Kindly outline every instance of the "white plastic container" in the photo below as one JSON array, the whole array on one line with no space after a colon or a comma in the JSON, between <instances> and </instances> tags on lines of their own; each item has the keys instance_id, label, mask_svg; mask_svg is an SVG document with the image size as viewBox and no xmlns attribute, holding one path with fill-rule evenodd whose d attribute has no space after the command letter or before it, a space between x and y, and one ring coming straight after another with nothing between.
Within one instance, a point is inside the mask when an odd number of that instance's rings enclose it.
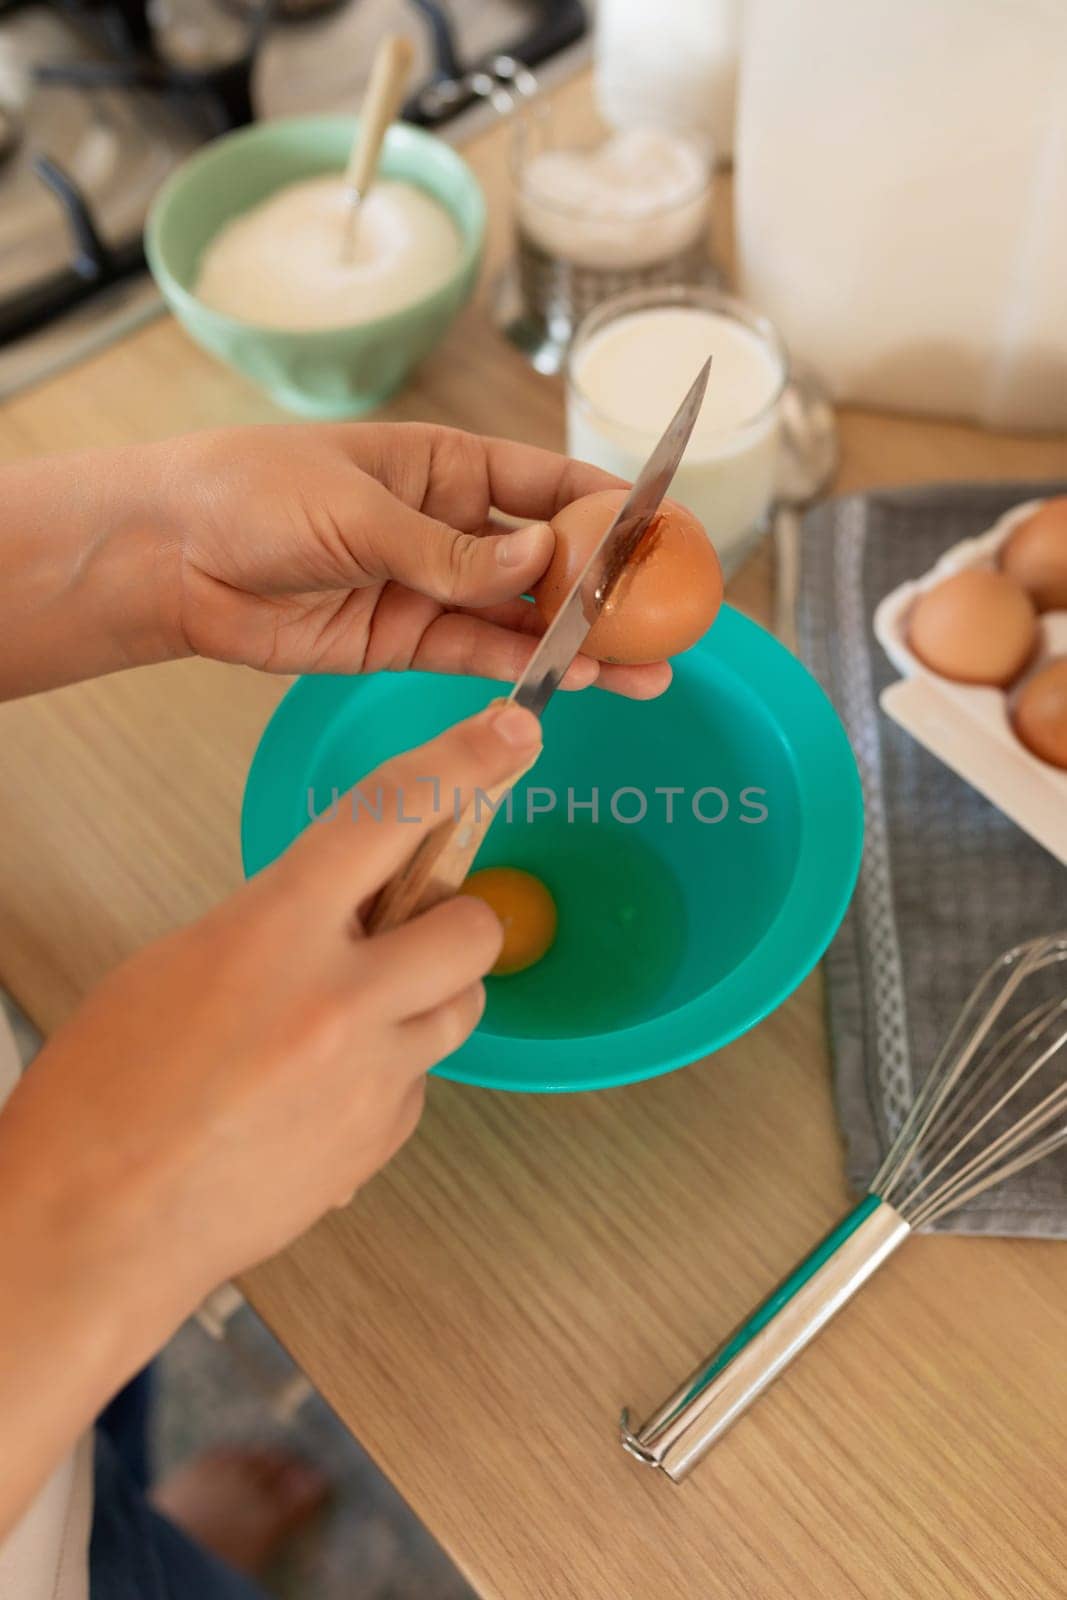
<instances>
[{"instance_id":1,"label":"white plastic container","mask_svg":"<svg viewBox=\"0 0 1067 1600\"><path fill-rule=\"evenodd\" d=\"M653 125L703 136L717 161L728 160L733 150L741 0L664 0L656 6L648 0L600 0L597 9L595 82L598 102L605 120L614 126Z\"/></svg>"},{"instance_id":2,"label":"white plastic container","mask_svg":"<svg viewBox=\"0 0 1067 1600\"><path fill-rule=\"evenodd\" d=\"M741 293L774 319L795 358L813 364L841 400L962 417L999 427L1058 428L1067 425L1067 17L1064 0L817 0L748 0L742 53L737 156L738 251Z\"/></svg>"},{"instance_id":3,"label":"white plastic container","mask_svg":"<svg viewBox=\"0 0 1067 1600\"><path fill-rule=\"evenodd\" d=\"M1050 611L1039 616L1040 642L1034 660L1008 689L963 684L944 678L924 665L911 651L907 637L911 613L919 594L956 572L973 567L995 567L999 549L1016 527L1043 502L1033 500L1010 510L987 533L955 545L920 579L899 586L881 601L874 615L874 634L905 681L888 687L880 698L883 710L1067 865L1067 774L1031 754L1014 733L1010 718L1011 697L1023 683L1053 656L1067 655L1067 611Z\"/></svg>"}]
</instances>

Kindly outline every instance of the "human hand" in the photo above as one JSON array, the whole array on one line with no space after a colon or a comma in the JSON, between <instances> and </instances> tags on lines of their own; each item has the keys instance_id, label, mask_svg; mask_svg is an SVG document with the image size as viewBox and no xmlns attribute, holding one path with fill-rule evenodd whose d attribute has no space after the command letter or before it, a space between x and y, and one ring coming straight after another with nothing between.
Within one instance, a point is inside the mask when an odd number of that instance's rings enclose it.
<instances>
[{"instance_id":1,"label":"human hand","mask_svg":"<svg viewBox=\"0 0 1067 1600\"><path fill-rule=\"evenodd\" d=\"M274 671L366 672L414 668L515 681L531 654L541 627L535 609L521 598L548 566L554 542L546 521L571 500L616 481L594 468L534 447L416 423L244 428L188 436L151 447L162 487L160 519L178 594L170 605L181 648ZM576 660L562 686L579 689L593 683L635 698L653 698L671 682L669 665L607 666L583 656ZM534 520L519 532L504 531L494 512Z\"/></svg>"},{"instance_id":2,"label":"human hand","mask_svg":"<svg viewBox=\"0 0 1067 1600\"><path fill-rule=\"evenodd\" d=\"M359 917L433 824L402 821L396 798L433 773L443 792L487 790L530 762L541 738L536 718L519 708L494 706L364 779L367 794L384 793L380 820L341 804L332 818L312 824L287 852L204 919L150 946L115 970L46 1046L0 1118L0 1166L8 1183L22 1169L27 1193L17 1195L20 1213L62 1216L63 1251L88 1228L77 1271L135 1322L142 1313L158 1342L215 1284L281 1248L330 1207L341 1205L391 1157L416 1126L423 1102L425 1072L469 1036L484 1007L482 980L500 950L501 928L490 908L469 897L454 898L388 934L365 937Z\"/></svg>"}]
</instances>

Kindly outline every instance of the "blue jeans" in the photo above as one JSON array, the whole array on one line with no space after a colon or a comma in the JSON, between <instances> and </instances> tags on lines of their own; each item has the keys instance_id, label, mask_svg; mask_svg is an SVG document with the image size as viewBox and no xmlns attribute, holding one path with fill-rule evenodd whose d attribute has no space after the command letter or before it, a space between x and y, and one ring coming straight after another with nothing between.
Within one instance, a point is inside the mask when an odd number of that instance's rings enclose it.
<instances>
[{"instance_id":1,"label":"blue jeans","mask_svg":"<svg viewBox=\"0 0 1067 1600\"><path fill-rule=\"evenodd\" d=\"M90 1600L264 1600L263 1593L252 1582L197 1545L151 1507L144 1494L149 1480L147 1421L151 1397L151 1372L144 1372L119 1394L97 1421L94 1463L94 1512L90 1548Z\"/></svg>"}]
</instances>

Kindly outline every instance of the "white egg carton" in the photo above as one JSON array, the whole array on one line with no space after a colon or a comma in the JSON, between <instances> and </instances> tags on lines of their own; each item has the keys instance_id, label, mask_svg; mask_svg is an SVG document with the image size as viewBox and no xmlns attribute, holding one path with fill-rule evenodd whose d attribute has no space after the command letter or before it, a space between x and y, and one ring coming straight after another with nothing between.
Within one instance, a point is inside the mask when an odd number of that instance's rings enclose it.
<instances>
[{"instance_id":1,"label":"white egg carton","mask_svg":"<svg viewBox=\"0 0 1067 1600\"><path fill-rule=\"evenodd\" d=\"M1019 685L1050 658L1067 654L1067 611L1044 612L1039 618L1040 640L1035 658L1008 690L956 683L930 670L910 650L907 639L911 611L919 594L951 574L970 567L995 567L998 551L1015 527L1043 502L1034 499L1007 512L986 533L952 546L924 576L897 587L881 601L874 615L874 633L903 679L884 690L880 702L887 714L1067 865L1067 774L1032 755L1016 736L1010 721L1010 702Z\"/></svg>"}]
</instances>

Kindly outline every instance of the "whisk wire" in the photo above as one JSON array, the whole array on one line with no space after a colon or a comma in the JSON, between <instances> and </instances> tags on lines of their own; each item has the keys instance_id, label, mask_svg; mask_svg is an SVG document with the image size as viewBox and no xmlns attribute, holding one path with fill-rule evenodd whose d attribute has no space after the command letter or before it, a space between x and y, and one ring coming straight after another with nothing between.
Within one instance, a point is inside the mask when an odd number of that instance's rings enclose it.
<instances>
[{"instance_id":1,"label":"whisk wire","mask_svg":"<svg viewBox=\"0 0 1067 1600\"><path fill-rule=\"evenodd\" d=\"M871 1185L872 1190L888 1201L903 1178L909 1159L988 1035L990 1028L1010 1001L1025 972L1028 946L1019 946L1001 956L983 975L962 1009ZM993 1004L983 1014L981 1010L987 994L1006 968L1010 974Z\"/></svg>"},{"instance_id":2,"label":"whisk wire","mask_svg":"<svg viewBox=\"0 0 1067 1600\"><path fill-rule=\"evenodd\" d=\"M929 1138L922 1145L922 1159L926 1176L911 1190L911 1198L920 1187L929 1184L933 1176L971 1134L984 1108L991 1108L998 1090L1026 1048L1027 1040L1025 1036L1012 1049L1002 1052L994 1047L975 1057L970 1072L955 1083L951 1095L947 1097Z\"/></svg>"},{"instance_id":3,"label":"whisk wire","mask_svg":"<svg viewBox=\"0 0 1067 1600\"><path fill-rule=\"evenodd\" d=\"M991 1148L961 1169L949 1182L908 1213L907 1219L913 1228L919 1228L963 1204L969 1198L1013 1173L1025 1169L1067 1139L1067 1128L1061 1129L1025 1148L1025 1140L1038 1132L1062 1112L1067 1111L1067 1095L1055 1093L1055 1105L1050 1105L1042 1116L1029 1123L1021 1140L1005 1135L996 1149ZM1014 1160L1004 1160L1014 1151Z\"/></svg>"},{"instance_id":4,"label":"whisk wire","mask_svg":"<svg viewBox=\"0 0 1067 1600\"><path fill-rule=\"evenodd\" d=\"M998 1132L994 1132L1042 1072L1067 1047L1067 994L1041 1000L998 1034L995 1030L1025 982L1053 965L1067 961L1067 935L1062 933L1015 947L990 967L977 984L950 1033L872 1185L872 1191L893 1205L913 1228L924 1226L1012 1173L1021 1170L1067 1141L1067 1128L1044 1132L1067 1108L1067 1077Z\"/></svg>"},{"instance_id":5,"label":"whisk wire","mask_svg":"<svg viewBox=\"0 0 1067 1600\"><path fill-rule=\"evenodd\" d=\"M1050 1043L971 1124L942 1155L946 1139L935 1140L926 1154L928 1161L937 1155L941 1156L915 1184L906 1197L908 1206L970 1145L975 1143L989 1123L1008 1107L1059 1050L1067 1036L1067 1028ZM1065 1009L1064 1003L1054 1002L1051 1009L1044 1007L1036 1008L1042 1015L1041 1023L1030 1026L992 1075L998 1085L1032 1044L1036 1043L1055 1014ZM999 1135L986 1149L962 1169L966 1172L973 1163L994 1160L1005 1143L1014 1144L1024 1138L1030 1119L1037 1113L1035 1108L1023 1116L1012 1128ZM953 1120L954 1129L960 1126L967 1112L965 1103ZM981 1103L981 1092L970 1109L972 1114ZM1028 1024L1036 1012L1032 1012L1022 1021ZM996 1052L990 1052L991 1059L996 1060Z\"/></svg>"},{"instance_id":6,"label":"whisk wire","mask_svg":"<svg viewBox=\"0 0 1067 1600\"><path fill-rule=\"evenodd\" d=\"M977 1058L973 1075L981 1082L978 1090L968 1099L967 1083L958 1081L955 1087L955 1097L949 1097L938 1127L926 1152L928 1160L937 1157L955 1135L960 1126L972 1118L983 1101L991 1099L1000 1085L1057 1011L1067 1011L1067 1000L1054 999L1035 1007L989 1047L985 1058Z\"/></svg>"},{"instance_id":7,"label":"whisk wire","mask_svg":"<svg viewBox=\"0 0 1067 1600\"><path fill-rule=\"evenodd\" d=\"M910 1219L910 1225L914 1231L925 1227L949 1210L960 1208L985 1191L1067 1145L1067 1127L1048 1137L1003 1166L999 1166L968 1187L954 1192L944 1202L939 1195L933 1199Z\"/></svg>"}]
</instances>

